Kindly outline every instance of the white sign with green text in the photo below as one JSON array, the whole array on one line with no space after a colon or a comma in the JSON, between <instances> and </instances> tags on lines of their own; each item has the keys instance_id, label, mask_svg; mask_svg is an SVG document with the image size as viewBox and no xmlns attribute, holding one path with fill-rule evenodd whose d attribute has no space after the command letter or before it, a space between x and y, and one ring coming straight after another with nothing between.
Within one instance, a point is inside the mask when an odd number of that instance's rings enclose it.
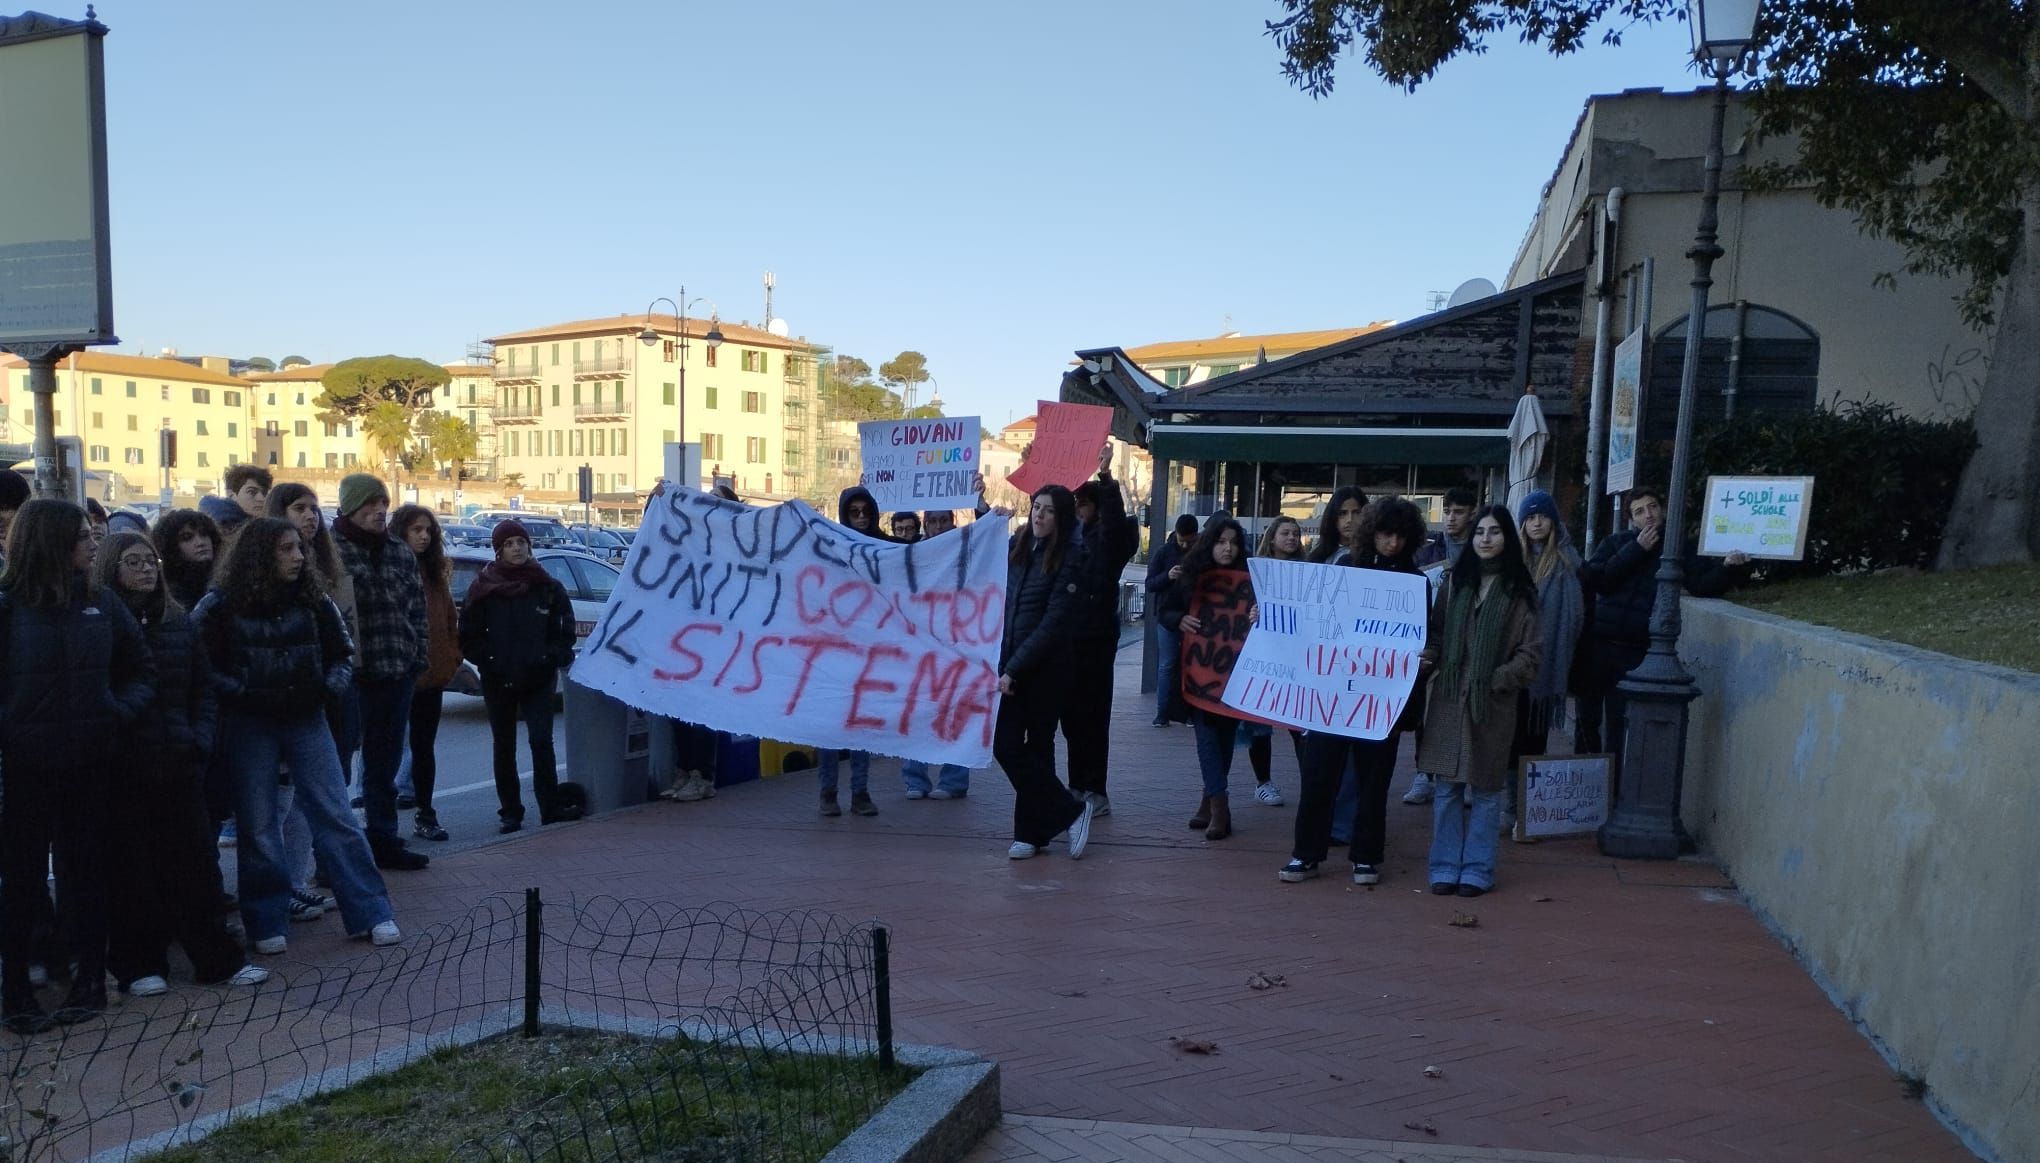
<instances>
[{"instance_id":1,"label":"white sign with green text","mask_svg":"<svg viewBox=\"0 0 2040 1163\"><path fill-rule=\"evenodd\" d=\"M1716 476L1708 478L1701 524L1699 554L1719 557L1738 550L1755 559L1802 560L1805 552L1814 477L1742 477Z\"/></svg>"}]
</instances>

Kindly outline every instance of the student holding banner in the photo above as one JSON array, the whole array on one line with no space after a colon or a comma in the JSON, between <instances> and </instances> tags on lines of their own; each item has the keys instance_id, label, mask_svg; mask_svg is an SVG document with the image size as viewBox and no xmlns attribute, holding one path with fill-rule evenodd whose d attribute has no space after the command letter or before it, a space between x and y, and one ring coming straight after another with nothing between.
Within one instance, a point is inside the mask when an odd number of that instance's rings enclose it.
<instances>
[{"instance_id":1,"label":"student holding banner","mask_svg":"<svg viewBox=\"0 0 2040 1163\"><path fill-rule=\"evenodd\" d=\"M1421 701L1414 693L1383 740L1367 740L1315 730L1304 735L1302 750L1303 791L1296 822L1292 858L1277 875L1286 884L1317 878L1320 863L1326 858L1338 820L1340 784L1350 765L1356 793L1351 813L1349 852L1354 885L1378 884L1386 846L1387 798L1402 732L1415 726L1422 718ZM1357 520L1340 519L1345 541L1332 556L1333 564L1420 577L1413 555L1424 541L1425 523L1414 503L1392 496L1368 505Z\"/></svg>"},{"instance_id":2,"label":"student holding banner","mask_svg":"<svg viewBox=\"0 0 2040 1163\"><path fill-rule=\"evenodd\" d=\"M1247 722L1242 729L1248 741L1249 762L1256 779L1255 800L1265 806L1282 807L1286 801L1272 780L1272 737L1274 728L1267 723ZM1285 515L1274 518L1263 530L1255 556L1277 560L1305 560L1301 526L1297 519ZM1302 761L1302 734L1291 729L1290 735L1300 770Z\"/></svg>"},{"instance_id":3,"label":"student holding banner","mask_svg":"<svg viewBox=\"0 0 2040 1163\"><path fill-rule=\"evenodd\" d=\"M861 816L875 816L880 813L869 793L870 751L820 747L817 756L817 771L819 790L819 814L834 819L843 815L838 793L841 763L847 757L850 766L851 813ZM896 542L900 540L881 531L879 506L872 493L860 484L841 490L838 503L839 522L862 535L881 541Z\"/></svg>"},{"instance_id":4,"label":"student holding banner","mask_svg":"<svg viewBox=\"0 0 2040 1163\"><path fill-rule=\"evenodd\" d=\"M1246 571L1246 535L1240 523L1228 517L1211 521L1183 561L1181 575L1164 600L1159 613L1161 624L1179 634L1198 634L1204 629L1196 601L1201 575L1211 570ZM1190 709L1204 794L1188 825L1192 830L1203 829L1207 840L1223 840L1232 834L1228 782L1240 720L1195 704ZM1251 583L1243 576L1238 582L1251 605Z\"/></svg>"},{"instance_id":5,"label":"student holding banner","mask_svg":"<svg viewBox=\"0 0 2040 1163\"><path fill-rule=\"evenodd\" d=\"M1445 588L1432 606L1424 662L1434 668L1417 763L1437 784L1433 806L1434 832L1429 861L1430 892L1478 898L1494 886L1500 807L1516 728L1517 692L1528 688L1538 675L1543 648L1536 587L1525 561L1518 533L1505 506L1489 505L1475 512L1469 547L1448 572Z\"/></svg>"},{"instance_id":6,"label":"student holding banner","mask_svg":"<svg viewBox=\"0 0 2040 1163\"><path fill-rule=\"evenodd\" d=\"M935 780L931 783L928 763L919 760L903 759L899 767L908 800L926 799L943 800L963 799L968 795L971 772L967 766L950 763L941 765ZM930 510L923 514L919 525L924 539L951 532L956 528L953 510Z\"/></svg>"},{"instance_id":7,"label":"student holding banner","mask_svg":"<svg viewBox=\"0 0 2040 1163\"><path fill-rule=\"evenodd\" d=\"M1121 574L1139 546L1139 528L1127 515L1119 484L1110 474L1110 444L1101 449L1096 477L1074 489L1078 532L1087 565L1082 608L1074 629L1073 667L1059 723L1068 745L1068 787L1092 805L1095 819L1111 814L1107 785L1114 663L1119 643L1118 590Z\"/></svg>"},{"instance_id":8,"label":"student holding banner","mask_svg":"<svg viewBox=\"0 0 2040 1163\"><path fill-rule=\"evenodd\" d=\"M1092 803L1075 798L1056 776L1054 738L1061 708L1060 685L1071 661L1074 625L1080 614L1085 571L1081 541L1076 538L1075 503L1070 489L1048 484L1033 494L1028 523L1010 542L998 685L1001 696L994 733L993 753L1015 790L1013 838L1008 857L1017 860L1036 856L1057 835L1067 830L1071 859L1083 856L1093 815Z\"/></svg>"}]
</instances>

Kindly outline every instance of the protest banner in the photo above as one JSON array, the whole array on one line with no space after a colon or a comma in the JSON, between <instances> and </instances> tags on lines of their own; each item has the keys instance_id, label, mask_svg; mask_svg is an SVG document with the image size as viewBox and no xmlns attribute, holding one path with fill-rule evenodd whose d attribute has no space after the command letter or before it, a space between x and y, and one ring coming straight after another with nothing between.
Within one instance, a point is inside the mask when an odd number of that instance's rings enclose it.
<instances>
[{"instance_id":1,"label":"protest banner","mask_svg":"<svg viewBox=\"0 0 2040 1163\"><path fill-rule=\"evenodd\" d=\"M1184 699L1192 707L1244 720L1267 721L1228 705L1222 699L1241 650L1249 636L1253 591L1248 574L1245 570L1212 568L1199 574L1187 613L1199 622L1198 630L1181 632L1180 673Z\"/></svg>"},{"instance_id":2,"label":"protest banner","mask_svg":"<svg viewBox=\"0 0 2040 1163\"><path fill-rule=\"evenodd\" d=\"M1708 477L1698 553L1715 557L1739 550L1753 558L1800 560L1804 558L1814 477Z\"/></svg>"},{"instance_id":3,"label":"protest banner","mask_svg":"<svg viewBox=\"0 0 2040 1163\"><path fill-rule=\"evenodd\" d=\"M1385 739L1412 696L1427 633L1429 585L1425 576L1256 557L1249 562L1260 618L1234 665L1222 698L1225 705L1283 726L1374 740Z\"/></svg>"},{"instance_id":4,"label":"protest banner","mask_svg":"<svg viewBox=\"0 0 2040 1163\"><path fill-rule=\"evenodd\" d=\"M1057 484L1074 489L1097 473L1100 453L1109 436L1113 410L1102 406L1041 401L1037 406L1036 435L1022 464L1007 479L1014 488L1029 496L1047 484Z\"/></svg>"},{"instance_id":5,"label":"protest banner","mask_svg":"<svg viewBox=\"0 0 2040 1163\"><path fill-rule=\"evenodd\" d=\"M1519 808L1515 836L1524 839L1597 832L1607 818L1612 796L1612 757L1606 754L1559 757L1526 757L1519 764Z\"/></svg>"},{"instance_id":6,"label":"protest banner","mask_svg":"<svg viewBox=\"0 0 2040 1163\"><path fill-rule=\"evenodd\" d=\"M885 421L868 421L859 423L863 481L882 511L974 509L978 498L974 483L980 450L980 420L972 417Z\"/></svg>"},{"instance_id":7,"label":"protest banner","mask_svg":"<svg viewBox=\"0 0 2040 1163\"><path fill-rule=\"evenodd\" d=\"M570 673L573 680L645 710L724 731L973 767L989 762L997 702L997 665L1003 631L1006 533L1003 521L981 521L909 546L880 542L828 520L800 500L762 509L677 487L654 499L608 603Z\"/></svg>"},{"instance_id":8,"label":"protest banner","mask_svg":"<svg viewBox=\"0 0 2040 1163\"><path fill-rule=\"evenodd\" d=\"M1604 491L1610 494L1625 492L1635 487L1634 478L1639 446L1638 432L1643 410L1642 383L1644 332L1638 329L1622 340L1615 349L1612 365L1608 452Z\"/></svg>"}]
</instances>

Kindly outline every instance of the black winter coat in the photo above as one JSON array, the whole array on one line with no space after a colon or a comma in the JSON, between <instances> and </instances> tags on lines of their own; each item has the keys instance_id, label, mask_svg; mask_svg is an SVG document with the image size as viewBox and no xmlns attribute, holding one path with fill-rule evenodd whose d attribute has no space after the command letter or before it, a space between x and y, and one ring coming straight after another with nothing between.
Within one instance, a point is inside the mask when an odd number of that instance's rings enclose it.
<instances>
[{"instance_id":1,"label":"black winter coat","mask_svg":"<svg viewBox=\"0 0 2040 1163\"><path fill-rule=\"evenodd\" d=\"M66 606L49 608L26 606L0 593L0 757L6 768L69 771L103 766L116 759L132 725L146 712L154 693L155 668L140 625L117 597L86 597L81 587Z\"/></svg>"},{"instance_id":2,"label":"black winter coat","mask_svg":"<svg viewBox=\"0 0 2040 1163\"><path fill-rule=\"evenodd\" d=\"M1119 633L1118 594L1121 575L1139 546L1139 528L1127 515L1118 484L1108 478L1100 482L1098 514L1081 532L1087 564L1084 600L1076 637L1081 646L1116 648Z\"/></svg>"},{"instance_id":3,"label":"black winter coat","mask_svg":"<svg viewBox=\"0 0 2040 1163\"><path fill-rule=\"evenodd\" d=\"M182 609L167 606L162 613L141 619L141 625L156 668L155 698L135 725L132 738L136 757L152 770L164 770L179 764L202 763L210 757L216 739L218 698L207 661L190 618Z\"/></svg>"},{"instance_id":4,"label":"black winter coat","mask_svg":"<svg viewBox=\"0 0 2040 1163\"><path fill-rule=\"evenodd\" d=\"M1046 570L1047 547L1036 541L1033 552L1017 564L1009 561L1000 672L1018 679L1045 674L1069 659L1081 606L1086 568L1081 543L1072 537L1055 572Z\"/></svg>"},{"instance_id":5,"label":"black winter coat","mask_svg":"<svg viewBox=\"0 0 2040 1163\"><path fill-rule=\"evenodd\" d=\"M1606 538L1581 568L1579 574L1583 588L1592 596L1591 638L1602 643L1642 649L1650 645L1650 622L1657 594L1656 574L1662 557L1662 540L1656 549L1645 550L1639 543L1634 528ZM1728 567L1719 559L1689 555L1686 561L1685 591L1699 597L1718 597L1748 574L1747 567Z\"/></svg>"},{"instance_id":6,"label":"black winter coat","mask_svg":"<svg viewBox=\"0 0 2040 1163\"><path fill-rule=\"evenodd\" d=\"M463 606L459 620L459 639L462 656L476 665L484 688L521 694L553 685L557 670L572 663L576 641L574 613L569 595L557 580L548 578L545 587L532 585L516 596L495 592L479 602L471 599Z\"/></svg>"},{"instance_id":7,"label":"black winter coat","mask_svg":"<svg viewBox=\"0 0 2040 1163\"><path fill-rule=\"evenodd\" d=\"M340 611L330 598L321 597L315 606L292 605L258 613L235 613L226 608L219 592L208 594L191 615L221 706L266 719L287 720L324 712L328 697L342 697L353 683L353 646Z\"/></svg>"}]
</instances>

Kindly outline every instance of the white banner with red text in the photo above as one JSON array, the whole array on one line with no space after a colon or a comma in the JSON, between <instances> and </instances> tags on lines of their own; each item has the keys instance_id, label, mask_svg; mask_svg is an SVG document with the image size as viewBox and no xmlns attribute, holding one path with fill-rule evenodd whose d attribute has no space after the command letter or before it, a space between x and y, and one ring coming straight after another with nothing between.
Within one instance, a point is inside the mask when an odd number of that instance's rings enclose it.
<instances>
[{"instance_id":1,"label":"white banner with red text","mask_svg":"<svg viewBox=\"0 0 2040 1163\"><path fill-rule=\"evenodd\" d=\"M669 489L651 503L616 588L571 671L573 680L647 711L737 734L971 766L988 764L997 705L997 667L1003 627L1007 537L1003 521L980 521L909 546L873 540L826 518L801 501L757 508L688 489Z\"/></svg>"}]
</instances>

